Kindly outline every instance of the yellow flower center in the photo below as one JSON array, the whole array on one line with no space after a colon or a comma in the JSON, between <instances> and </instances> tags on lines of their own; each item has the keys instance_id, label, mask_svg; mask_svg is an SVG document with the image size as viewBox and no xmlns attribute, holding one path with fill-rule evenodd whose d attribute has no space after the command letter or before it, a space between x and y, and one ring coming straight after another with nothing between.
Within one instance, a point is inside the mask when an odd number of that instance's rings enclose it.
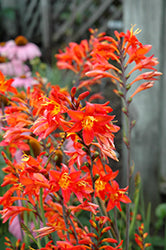
<instances>
[{"instance_id":1,"label":"yellow flower center","mask_svg":"<svg viewBox=\"0 0 166 250\"><path fill-rule=\"evenodd\" d=\"M92 116L86 116L82 122L83 129L84 128L92 128L95 120L97 120Z\"/></svg>"},{"instance_id":2,"label":"yellow flower center","mask_svg":"<svg viewBox=\"0 0 166 250\"><path fill-rule=\"evenodd\" d=\"M58 183L62 189L67 189L70 183L70 181L71 177L67 174L69 173L64 172L66 173L63 173Z\"/></svg>"},{"instance_id":3,"label":"yellow flower center","mask_svg":"<svg viewBox=\"0 0 166 250\"><path fill-rule=\"evenodd\" d=\"M25 152L22 156L21 160L25 162L27 162L28 161L30 157L29 157Z\"/></svg>"},{"instance_id":4,"label":"yellow flower center","mask_svg":"<svg viewBox=\"0 0 166 250\"><path fill-rule=\"evenodd\" d=\"M54 108L51 112L51 113L53 116L58 114L59 113L61 109L59 104L57 102L53 102L54 106Z\"/></svg>"},{"instance_id":5,"label":"yellow flower center","mask_svg":"<svg viewBox=\"0 0 166 250\"><path fill-rule=\"evenodd\" d=\"M100 177L95 181L95 188L97 192L104 190L107 183L101 180Z\"/></svg>"},{"instance_id":6,"label":"yellow flower center","mask_svg":"<svg viewBox=\"0 0 166 250\"><path fill-rule=\"evenodd\" d=\"M16 45L21 46L23 46L27 44L28 42L28 40L23 36L17 36L15 39L15 41Z\"/></svg>"},{"instance_id":7,"label":"yellow flower center","mask_svg":"<svg viewBox=\"0 0 166 250\"><path fill-rule=\"evenodd\" d=\"M119 195L116 193L110 195L110 199L114 201L118 199Z\"/></svg>"},{"instance_id":8,"label":"yellow flower center","mask_svg":"<svg viewBox=\"0 0 166 250\"><path fill-rule=\"evenodd\" d=\"M0 63L4 63L7 62L7 58L3 56L0 56Z\"/></svg>"},{"instance_id":9,"label":"yellow flower center","mask_svg":"<svg viewBox=\"0 0 166 250\"><path fill-rule=\"evenodd\" d=\"M51 104L55 107L51 110L51 115L54 116L58 114L61 110L61 108L60 104L53 100L51 100L47 98L46 103L42 104L42 105L46 106L50 104Z\"/></svg>"},{"instance_id":10,"label":"yellow flower center","mask_svg":"<svg viewBox=\"0 0 166 250\"><path fill-rule=\"evenodd\" d=\"M26 75L21 75L20 78L25 79L26 79Z\"/></svg>"},{"instance_id":11,"label":"yellow flower center","mask_svg":"<svg viewBox=\"0 0 166 250\"><path fill-rule=\"evenodd\" d=\"M3 47L6 45L6 42L0 42L0 46Z\"/></svg>"}]
</instances>

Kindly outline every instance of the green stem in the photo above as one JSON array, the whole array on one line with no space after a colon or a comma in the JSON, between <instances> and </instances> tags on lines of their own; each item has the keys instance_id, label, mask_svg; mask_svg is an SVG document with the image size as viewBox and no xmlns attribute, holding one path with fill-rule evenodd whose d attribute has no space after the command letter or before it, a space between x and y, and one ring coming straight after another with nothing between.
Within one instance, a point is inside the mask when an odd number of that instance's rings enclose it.
<instances>
[{"instance_id":1,"label":"green stem","mask_svg":"<svg viewBox=\"0 0 166 250\"><path fill-rule=\"evenodd\" d=\"M66 214L66 208L63 201L63 197L61 200L62 209L63 213L63 217L66 229L70 228L69 227ZM67 230L67 236L68 240L70 240L69 233Z\"/></svg>"},{"instance_id":2,"label":"green stem","mask_svg":"<svg viewBox=\"0 0 166 250\"><path fill-rule=\"evenodd\" d=\"M26 211L24 211L23 216L23 220L26 227L29 228L28 221L28 212ZM24 237L24 241L26 246L29 246L29 238L27 233L25 231ZM23 206L26 207L27 207L27 204L24 202L27 202L23 200L22 203L23 201Z\"/></svg>"},{"instance_id":3,"label":"green stem","mask_svg":"<svg viewBox=\"0 0 166 250\"><path fill-rule=\"evenodd\" d=\"M125 64L125 60L124 51L122 47L122 43L120 40L119 45L119 55L120 59L121 75L121 84L122 86L120 90L121 91L123 92L122 98L123 104L124 109L126 110L125 115L126 117L125 136L127 139L127 144L126 142L127 150L127 185L130 191L130 170L131 154L131 150L130 146L131 140L131 129L130 118L129 105L130 103L127 98L127 92L128 90L126 86L127 84L127 78L125 72L126 69ZM125 249L128 250L129 246L129 236L130 218L130 207L129 202L126 206L126 236ZM130 194L129 195L130 197Z\"/></svg>"},{"instance_id":4,"label":"green stem","mask_svg":"<svg viewBox=\"0 0 166 250\"><path fill-rule=\"evenodd\" d=\"M109 218L110 218L111 222L108 221L109 226L111 226L111 228L108 232L110 238L115 238L116 240L117 236L116 238L116 233L111 219L109 213L107 213L105 206L105 205L101 199L99 199L95 198L95 202L98 206L99 204L99 208L101 216L103 216L103 215ZM116 244L113 245L116 246Z\"/></svg>"},{"instance_id":5,"label":"green stem","mask_svg":"<svg viewBox=\"0 0 166 250\"><path fill-rule=\"evenodd\" d=\"M68 216L69 220L74 232L74 235L76 240L77 246L78 244L78 239L76 230L73 222L71 218L69 217L71 216Z\"/></svg>"},{"instance_id":6,"label":"green stem","mask_svg":"<svg viewBox=\"0 0 166 250\"><path fill-rule=\"evenodd\" d=\"M41 216L44 228L46 225L46 221L44 212L43 201L43 191L41 187L40 189L40 197L39 195L40 203L40 208ZM46 245L49 241L48 237L46 236L44 238L45 240Z\"/></svg>"},{"instance_id":7,"label":"green stem","mask_svg":"<svg viewBox=\"0 0 166 250\"><path fill-rule=\"evenodd\" d=\"M165 220L164 233L165 234L164 241L164 250L166 250L166 218Z\"/></svg>"},{"instance_id":8,"label":"green stem","mask_svg":"<svg viewBox=\"0 0 166 250\"><path fill-rule=\"evenodd\" d=\"M40 218L41 217L37 216L38 218L39 224L36 219L35 214L37 214L37 209L34 207L33 206L30 202L29 205L29 206L33 211L30 213L32 221L33 221L35 228L35 229L39 229L40 227ZM42 247L41 242L39 238L37 238L37 241L33 236L33 239L37 246L40 248Z\"/></svg>"}]
</instances>

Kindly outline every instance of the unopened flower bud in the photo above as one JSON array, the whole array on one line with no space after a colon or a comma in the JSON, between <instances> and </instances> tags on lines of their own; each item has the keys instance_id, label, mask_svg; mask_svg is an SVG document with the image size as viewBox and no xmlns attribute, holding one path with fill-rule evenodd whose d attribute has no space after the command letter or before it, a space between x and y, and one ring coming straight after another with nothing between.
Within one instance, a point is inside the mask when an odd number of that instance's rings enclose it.
<instances>
[{"instance_id":1,"label":"unopened flower bud","mask_svg":"<svg viewBox=\"0 0 166 250\"><path fill-rule=\"evenodd\" d=\"M129 145L128 138L125 136L123 138L123 142L125 143L128 148Z\"/></svg>"},{"instance_id":2,"label":"unopened flower bud","mask_svg":"<svg viewBox=\"0 0 166 250\"><path fill-rule=\"evenodd\" d=\"M129 103L131 103L132 99L133 98L129 97L128 102Z\"/></svg>"},{"instance_id":3,"label":"unopened flower bud","mask_svg":"<svg viewBox=\"0 0 166 250\"><path fill-rule=\"evenodd\" d=\"M132 120L131 123L131 127L132 129L135 125L136 124L136 120Z\"/></svg>"},{"instance_id":4,"label":"unopened flower bud","mask_svg":"<svg viewBox=\"0 0 166 250\"><path fill-rule=\"evenodd\" d=\"M127 115L127 108L125 107L123 107L122 110L123 113Z\"/></svg>"},{"instance_id":5,"label":"unopened flower bud","mask_svg":"<svg viewBox=\"0 0 166 250\"><path fill-rule=\"evenodd\" d=\"M140 173L138 171L137 174L135 176L135 185L136 187L140 184L141 180Z\"/></svg>"},{"instance_id":6,"label":"unopened flower bud","mask_svg":"<svg viewBox=\"0 0 166 250\"><path fill-rule=\"evenodd\" d=\"M100 176L99 174L95 174L94 179L95 182Z\"/></svg>"},{"instance_id":7,"label":"unopened flower bud","mask_svg":"<svg viewBox=\"0 0 166 250\"><path fill-rule=\"evenodd\" d=\"M71 90L71 97L73 98L75 95L77 89L75 88L77 87L73 87Z\"/></svg>"},{"instance_id":8,"label":"unopened flower bud","mask_svg":"<svg viewBox=\"0 0 166 250\"><path fill-rule=\"evenodd\" d=\"M84 99L88 96L90 92L88 91L85 92L80 94L78 98L79 100L83 100Z\"/></svg>"},{"instance_id":9,"label":"unopened flower bud","mask_svg":"<svg viewBox=\"0 0 166 250\"><path fill-rule=\"evenodd\" d=\"M92 160L94 160L99 156L99 152L96 151L92 157Z\"/></svg>"},{"instance_id":10,"label":"unopened flower bud","mask_svg":"<svg viewBox=\"0 0 166 250\"><path fill-rule=\"evenodd\" d=\"M87 162L84 162L84 166L87 166L89 169L90 165L88 162Z\"/></svg>"},{"instance_id":11,"label":"unopened flower bud","mask_svg":"<svg viewBox=\"0 0 166 250\"><path fill-rule=\"evenodd\" d=\"M129 84L126 85L126 90L129 90L131 87L131 85Z\"/></svg>"},{"instance_id":12,"label":"unopened flower bud","mask_svg":"<svg viewBox=\"0 0 166 250\"><path fill-rule=\"evenodd\" d=\"M120 97L124 97L124 95L122 91L118 91L117 93Z\"/></svg>"}]
</instances>

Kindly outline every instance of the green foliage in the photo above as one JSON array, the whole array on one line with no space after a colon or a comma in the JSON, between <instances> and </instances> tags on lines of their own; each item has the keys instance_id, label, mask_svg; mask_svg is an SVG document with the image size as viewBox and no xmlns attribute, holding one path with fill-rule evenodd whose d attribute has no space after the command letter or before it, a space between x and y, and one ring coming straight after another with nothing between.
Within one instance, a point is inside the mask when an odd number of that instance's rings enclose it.
<instances>
[{"instance_id":1,"label":"green foliage","mask_svg":"<svg viewBox=\"0 0 166 250\"><path fill-rule=\"evenodd\" d=\"M6 18L12 20L14 20L16 16L15 9L11 8L8 7L8 8L1 9L0 13L0 17L1 19Z\"/></svg>"},{"instance_id":2,"label":"green foliage","mask_svg":"<svg viewBox=\"0 0 166 250\"><path fill-rule=\"evenodd\" d=\"M43 79L47 79L47 82L51 82L52 85L58 85L61 87L66 87L66 86L70 87L72 83L74 77L74 73L66 70L61 70L61 71L55 66L51 66L47 64L42 62L39 58L36 58L32 60L31 59L30 63L32 70L32 75L35 76L37 71L43 78Z\"/></svg>"},{"instance_id":3,"label":"green foliage","mask_svg":"<svg viewBox=\"0 0 166 250\"><path fill-rule=\"evenodd\" d=\"M4 230L4 226L8 227L7 226L7 224L1 224L0 222L0 249L2 250L6 250L6 246L7 247L4 243L6 242L5 237L6 237L10 238L11 242L13 242L15 245L16 239L13 235L8 232L7 227L5 231Z\"/></svg>"},{"instance_id":4,"label":"green foliage","mask_svg":"<svg viewBox=\"0 0 166 250\"><path fill-rule=\"evenodd\" d=\"M0 9L0 24L1 22L0 36L2 41L5 34L6 35L7 32L4 26L4 22L7 20L14 21L16 18L16 10L14 8L6 7L7 8Z\"/></svg>"},{"instance_id":5,"label":"green foliage","mask_svg":"<svg viewBox=\"0 0 166 250\"><path fill-rule=\"evenodd\" d=\"M155 212L157 217L157 218L163 220L165 217L166 219L166 203L162 203L158 205Z\"/></svg>"}]
</instances>

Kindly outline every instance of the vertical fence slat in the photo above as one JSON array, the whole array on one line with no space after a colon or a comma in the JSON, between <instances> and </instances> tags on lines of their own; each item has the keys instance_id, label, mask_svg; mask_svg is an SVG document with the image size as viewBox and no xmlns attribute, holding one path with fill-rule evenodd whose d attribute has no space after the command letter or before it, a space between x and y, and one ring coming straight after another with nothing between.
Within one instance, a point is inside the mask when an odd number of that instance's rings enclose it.
<instances>
[{"instance_id":1,"label":"vertical fence slat","mask_svg":"<svg viewBox=\"0 0 166 250\"><path fill-rule=\"evenodd\" d=\"M105 0L105 1L101 3L100 7L96 10L96 12L92 14L92 15L86 23L81 26L79 30L78 30L76 34L73 38L75 40L77 40L87 29L91 27L96 20L102 15L106 8L108 8L113 0Z\"/></svg>"},{"instance_id":2,"label":"vertical fence slat","mask_svg":"<svg viewBox=\"0 0 166 250\"><path fill-rule=\"evenodd\" d=\"M38 0L32 0L34 1L29 1L31 2L27 5L26 12L22 14L24 14L24 22L26 23L30 20L32 20L32 16L36 15L35 14L34 9L38 2Z\"/></svg>"},{"instance_id":3,"label":"vertical fence slat","mask_svg":"<svg viewBox=\"0 0 166 250\"><path fill-rule=\"evenodd\" d=\"M160 137L159 135L160 141L160 170L159 177L160 191L163 196L166 197L166 45L166 34L165 30L166 24L166 1L163 0L162 13L161 29L161 33L160 42L161 40L160 46L161 54L160 58L161 68L161 72L163 72L160 83L161 84L160 93Z\"/></svg>"},{"instance_id":4,"label":"vertical fence slat","mask_svg":"<svg viewBox=\"0 0 166 250\"><path fill-rule=\"evenodd\" d=\"M59 31L58 29L53 36L53 40L55 41L58 40L61 35L65 33L65 32L68 28L69 27L71 26L75 19L77 15L81 12L85 11L88 7L90 4L92 0L86 0L82 2L72 14L70 17L70 19L66 21L63 25L59 27Z\"/></svg>"},{"instance_id":5,"label":"vertical fence slat","mask_svg":"<svg viewBox=\"0 0 166 250\"><path fill-rule=\"evenodd\" d=\"M50 21L50 1L48 0L41 0L41 24L40 28L42 32L42 43L44 48L48 48L50 45L50 24L51 26Z\"/></svg>"},{"instance_id":6,"label":"vertical fence slat","mask_svg":"<svg viewBox=\"0 0 166 250\"><path fill-rule=\"evenodd\" d=\"M160 109L159 110L160 102L159 98L160 90L160 84L156 83L152 89L146 91L136 95L131 104L131 113L133 117L137 121L135 126L132 132L132 158L135 163L135 169L141 173L141 178L142 178L144 194L146 203L151 202L153 208L158 204L160 200L159 189L159 185L158 178L160 166L160 144L159 137L162 136L159 131ZM160 29L162 20L162 1L150 0L125 0L124 3L124 25L125 31L131 27L131 24L136 24L136 28L142 29L141 33L138 36L140 40L143 44L152 44L152 50L151 54L155 54L155 56L159 57L160 62L160 54L162 53L162 49L160 45L161 32L165 31ZM124 161L125 159L125 149L124 151ZM158 66L161 67L161 62Z\"/></svg>"}]
</instances>

